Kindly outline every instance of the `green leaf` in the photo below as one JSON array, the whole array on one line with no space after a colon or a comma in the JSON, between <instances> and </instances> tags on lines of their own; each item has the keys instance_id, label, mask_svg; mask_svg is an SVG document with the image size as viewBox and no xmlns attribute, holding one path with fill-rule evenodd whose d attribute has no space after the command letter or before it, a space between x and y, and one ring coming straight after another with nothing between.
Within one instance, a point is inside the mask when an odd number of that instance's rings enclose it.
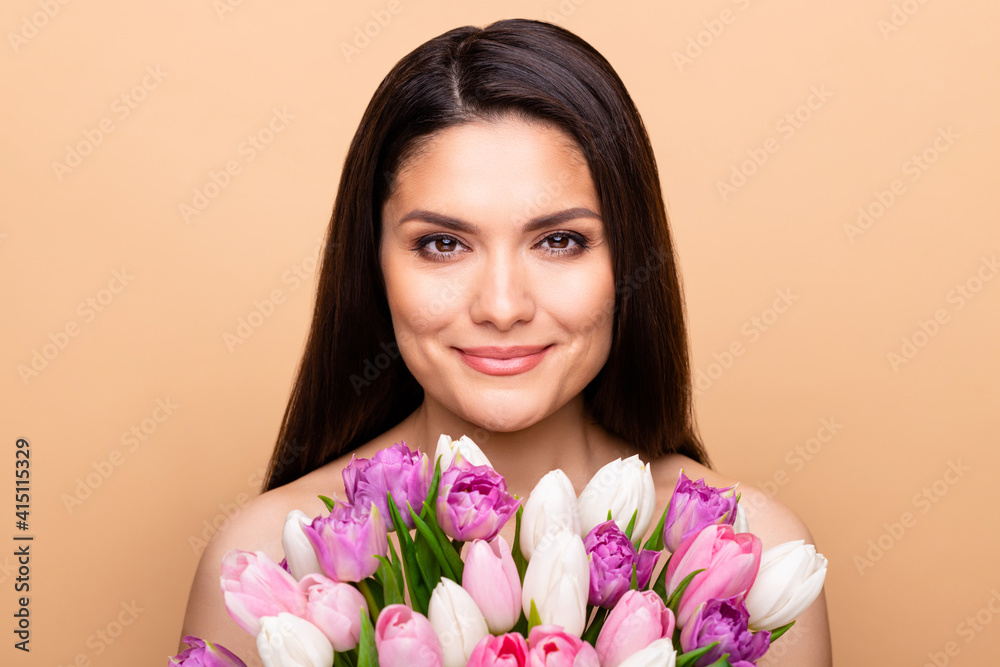
<instances>
[{"instance_id":1,"label":"green leaf","mask_svg":"<svg viewBox=\"0 0 1000 667\"><path fill-rule=\"evenodd\" d=\"M318 498L322 500L326 506L328 511L332 511L334 509L336 502L328 497L323 495L318 495Z\"/></svg>"},{"instance_id":2,"label":"green leaf","mask_svg":"<svg viewBox=\"0 0 1000 667\"><path fill-rule=\"evenodd\" d=\"M732 667L732 666L728 659L729 654L727 653L720 658L716 661L710 664L708 667Z\"/></svg>"},{"instance_id":3,"label":"green leaf","mask_svg":"<svg viewBox=\"0 0 1000 667\"><path fill-rule=\"evenodd\" d=\"M519 506L515 516L515 531L514 540L512 548L512 556L515 563L520 581L523 583L524 577L528 562L525 558L520 547L520 537L523 509L523 505Z\"/></svg>"},{"instance_id":4,"label":"green leaf","mask_svg":"<svg viewBox=\"0 0 1000 667\"><path fill-rule=\"evenodd\" d=\"M370 620L374 622L377 619L381 609L371 589L370 585L371 579L364 579L357 582L356 585L358 589L362 594L365 599L369 609Z\"/></svg>"},{"instance_id":5,"label":"green leaf","mask_svg":"<svg viewBox=\"0 0 1000 667\"><path fill-rule=\"evenodd\" d=\"M609 508L606 521L610 521L613 520L613 515L611 510Z\"/></svg>"},{"instance_id":6,"label":"green leaf","mask_svg":"<svg viewBox=\"0 0 1000 667\"><path fill-rule=\"evenodd\" d=\"M414 609L420 613L426 615L430 597L430 592L422 583L418 564L416 558L414 544L410 536L409 530L404 524L390 492L388 496L388 508L400 546L406 583L410 593L410 599Z\"/></svg>"},{"instance_id":7,"label":"green leaf","mask_svg":"<svg viewBox=\"0 0 1000 667\"><path fill-rule=\"evenodd\" d=\"M770 642L772 643L779 638L789 630L796 622L793 620L787 624L779 627L771 631Z\"/></svg>"},{"instance_id":8,"label":"green leaf","mask_svg":"<svg viewBox=\"0 0 1000 667\"><path fill-rule=\"evenodd\" d=\"M683 594L686 589L696 575L704 571L707 568L702 568L692 572L685 577L671 594L664 604L673 611L676 616L680 601Z\"/></svg>"},{"instance_id":9,"label":"green leaf","mask_svg":"<svg viewBox=\"0 0 1000 667\"><path fill-rule=\"evenodd\" d=\"M370 619L362 610L361 615L361 622L360 635L358 649L358 658L357 667L379 667L378 657L374 634L374 628Z\"/></svg>"},{"instance_id":10,"label":"green leaf","mask_svg":"<svg viewBox=\"0 0 1000 667\"><path fill-rule=\"evenodd\" d=\"M664 511L657 525L647 541L642 547L642 549L660 551L664 548L663 539L663 531L667 514L669 507L669 501L667 507Z\"/></svg>"},{"instance_id":11,"label":"green leaf","mask_svg":"<svg viewBox=\"0 0 1000 667\"><path fill-rule=\"evenodd\" d=\"M594 645L607 618L610 610L603 608L597 608L595 616L581 638L592 645Z\"/></svg>"},{"instance_id":12,"label":"green leaf","mask_svg":"<svg viewBox=\"0 0 1000 667\"><path fill-rule=\"evenodd\" d=\"M377 573L378 577L383 589L382 594L382 608L394 604L404 604L404 597L402 593L400 583L394 568L393 564L389 559L379 556L379 559L382 564Z\"/></svg>"},{"instance_id":13,"label":"green leaf","mask_svg":"<svg viewBox=\"0 0 1000 667\"><path fill-rule=\"evenodd\" d=\"M530 611L528 619L528 633L535 627L542 624L534 599L532 598L530 605Z\"/></svg>"},{"instance_id":14,"label":"green leaf","mask_svg":"<svg viewBox=\"0 0 1000 667\"><path fill-rule=\"evenodd\" d=\"M418 535L417 544L426 543L433 555L437 560L441 574L461 584L461 575L456 575L437 538L431 528L415 513L411 506L410 511L416 526ZM418 562L420 559L420 552L418 549ZM449 545L444 548L450 548Z\"/></svg>"},{"instance_id":15,"label":"green leaf","mask_svg":"<svg viewBox=\"0 0 1000 667\"><path fill-rule=\"evenodd\" d=\"M415 551L420 573L427 590L432 591L440 581L442 573L442 568L432 549L423 535L418 533L415 540Z\"/></svg>"},{"instance_id":16,"label":"green leaf","mask_svg":"<svg viewBox=\"0 0 1000 667\"><path fill-rule=\"evenodd\" d=\"M638 590L637 573L637 563L633 563L632 572L631 576L630 589Z\"/></svg>"},{"instance_id":17,"label":"green leaf","mask_svg":"<svg viewBox=\"0 0 1000 667\"><path fill-rule=\"evenodd\" d=\"M667 570L671 559L674 556L671 554L662 568L655 582L652 586L651 589L659 595L666 604L667 596L665 589L665 582Z\"/></svg>"},{"instance_id":18,"label":"green leaf","mask_svg":"<svg viewBox=\"0 0 1000 667\"><path fill-rule=\"evenodd\" d=\"M632 542L632 534L634 530L635 524L637 519L638 509L636 509L633 514L624 532L627 538Z\"/></svg>"},{"instance_id":19,"label":"green leaf","mask_svg":"<svg viewBox=\"0 0 1000 667\"><path fill-rule=\"evenodd\" d=\"M435 511L425 502L423 510L419 516L415 514L413 508L408 506L415 523L422 521L431 531L441 551L441 555L447 563L448 569L441 566L443 570L449 569L454 574L453 579L460 584L464 568L464 563L461 558L459 549L463 543L459 541L457 548L454 542L450 540L438 523Z\"/></svg>"},{"instance_id":20,"label":"green leaf","mask_svg":"<svg viewBox=\"0 0 1000 667\"><path fill-rule=\"evenodd\" d=\"M705 647L682 654L677 654L675 667L690 667L694 664L696 660L709 651L714 647L719 644L718 640Z\"/></svg>"}]
</instances>

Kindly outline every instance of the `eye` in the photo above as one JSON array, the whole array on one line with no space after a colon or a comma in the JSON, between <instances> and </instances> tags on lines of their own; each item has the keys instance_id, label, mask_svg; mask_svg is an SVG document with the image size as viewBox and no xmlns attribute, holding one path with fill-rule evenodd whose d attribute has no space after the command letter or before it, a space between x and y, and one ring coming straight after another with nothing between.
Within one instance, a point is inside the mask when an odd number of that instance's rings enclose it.
<instances>
[{"instance_id":1,"label":"eye","mask_svg":"<svg viewBox=\"0 0 1000 667\"><path fill-rule=\"evenodd\" d=\"M463 245L458 240L451 236L444 234L435 234L429 236L423 237L417 241L416 245L412 250L422 257L434 261L448 261L451 255L458 255L457 248Z\"/></svg>"},{"instance_id":2,"label":"eye","mask_svg":"<svg viewBox=\"0 0 1000 667\"><path fill-rule=\"evenodd\" d=\"M548 241L549 246L545 251L555 255L575 255L589 249L589 245L586 238L579 234L572 232L555 232L545 237L539 244L540 246Z\"/></svg>"}]
</instances>

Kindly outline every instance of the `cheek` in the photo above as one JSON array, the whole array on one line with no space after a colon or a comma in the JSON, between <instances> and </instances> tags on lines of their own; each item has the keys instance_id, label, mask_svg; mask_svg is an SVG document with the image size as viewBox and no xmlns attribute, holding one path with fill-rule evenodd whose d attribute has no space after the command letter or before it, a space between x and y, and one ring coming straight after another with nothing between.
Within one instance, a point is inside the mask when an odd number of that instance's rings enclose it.
<instances>
[{"instance_id":1,"label":"cheek","mask_svg":"<svg viewBox=\"0 0 1000 667\"><path fill-rule=\"evenodd\" d=\"M453 277L445 277L441 275L425 274L402 265L395 267L390 262L385 273L388 299L398 343L403 347L414 345L414 339L435 333L455 321L462 302L461 281Z\"/></svg>"},{"instance_id":2,"label":"cheek","mask_svg":"<svg viewBox=\"0 0 1000 667\"><path fill-rule=\"evenodd\" d=\"M611 329L615 301L614 278L609 262L577 272L566 273L554 279L544 281L546 310L561 323L562 327L568 331L593 338L592 345L605 346L610 345Z\"/></svg>"}]
</instances>

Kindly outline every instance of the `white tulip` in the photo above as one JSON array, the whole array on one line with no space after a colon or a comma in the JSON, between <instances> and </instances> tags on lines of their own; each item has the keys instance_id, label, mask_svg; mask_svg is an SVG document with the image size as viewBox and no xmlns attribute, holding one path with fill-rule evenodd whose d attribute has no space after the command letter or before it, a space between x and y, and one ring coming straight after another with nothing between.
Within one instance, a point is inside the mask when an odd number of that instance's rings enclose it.
<instances>
[{"instance_id":1,"label":"white tulip","mask_svg":"<svg viewBox=\"0 0 1000 667\"><path fill-rule=\"evenodd\" d=\"M586 535L596 526L606 521L610 509L614 521L624 532L634 512L638 512L632 536L633 543L638 543L649 528L652 520L656 502L655 490L649 465L644 463L635 455L624 460L618 459L607 464L596 473L579 497L579 508L581 519L581 534Z\"/></svg>"},{"instance_id":2,"label":"white tulip","mask_svg":"<svg viewBox=\"0 0 1000 667\"><path fill-rule=\"evenodd\" d=\"M749 626L754 631L771 630L791 622L819 596L824 582L828 563L827 559L816 551L816 546L797 540L778 545L763 552L758 574L744 601L750 617Z\"/></svg>"},{"instance_id":3,"label":"white tulip","mask_svg":"<svg viewBox=\"0 0 1000 667\"><path fill-rule=\"evenodd\" d=\"M522 607L526 616L530 615L531 603L534 602L542 624L553 624L562 626L567 633L578 637L582 635L586 621L586 611L589 594L590 576L588 556L581 536L568 530L555 533L546 548L535 551L532 559L528 564L522 587Z\"/></svg>"},{"instance_id":4,"label":"white tulip","mask_svg":"<svg viewBox=\"0 0 1000 667\"><path fill-rule=\"evenodd\" d=\"M746 511L742 502L742 501L737 504L737 511L735 521L733 527L735 533L746 533L750 532Z\"/></svg>"},{"instance_id":5,"label":"white tulip","mask_svg":"<svg viewBox=\"0 0 1000 667\"><path fill-rule=\"evenodd\" d=\"M482 613L469 593L453 580L443 577L431 594L427 616L441 643L443 651L443 667L464 667L477 643L489 634L487 624Z\"/></svg>"},{"instance_id":6,"label":"white tulip","mask_svg":"<svg viewBox=\"0 0 1000 667\"><path fill-rule=\"evenodd\" d=\"M675 667L676 659L676 652L669 636L653 641L644 648L634 653L619 664L619 667Z\"/></svg>"},{"instance_id":7,"label":"white tulip","mask_svg":"<svg viewBox=\"0 0 1000 667\"><path fill-rule=\"evenodd\" d=\"M441 471L447 470L458 454L474 467L484 465L493 467L489 460L476 443L464 434L458 441L453 441L451 437L445 434L441 434L437 444L435 459L441 456Z\"/></svg>"},{"instance_id":8,"label":"white tulip","mask_svg":"<svg viewBox=\"0 0 1000 667\"><path fill-rule=\"evenodd\" d=\"M323 573L314 549L302 529L302 524L310 524L314 520L301 510L295 509L288 514L282 534L282 544L289 571L297 581L309 574Z\"/></svg>"},{"instance_id":9,"label":"white tulip","mask_svg":"<svg viewBox=\"0 0 1000 667\"><path fill-rule=\"evenodd\" d=\"M544 475L531 492L524 506L520 530L520 549L525 559L530 560L536 548L544 548L558 532L565 530L581 535L581 519L575 491L571 482L562 470L556 469Z\"/></svg>"},{"instance_id":10,"label":"white tulip","mask_svg":"<svg viewBox=\"0 0 1000 667\"><path fill-rule=\"evenodd\" d=\"M261 617L261 630L257 637L257 648L264 667L328 667L333 663L334 651L330 642L319 628L302 618L286 612L282 612L275 616Z\"/></svg>"}]
</instances>

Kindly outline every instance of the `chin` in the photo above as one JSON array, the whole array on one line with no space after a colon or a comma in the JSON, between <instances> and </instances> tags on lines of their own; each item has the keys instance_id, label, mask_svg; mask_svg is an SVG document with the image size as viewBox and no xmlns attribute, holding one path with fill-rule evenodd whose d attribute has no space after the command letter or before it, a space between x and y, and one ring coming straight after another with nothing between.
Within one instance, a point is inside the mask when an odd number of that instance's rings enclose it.
<instances>
[{"instance_id":1,"label":"chin","mask_svg":"<svg viewBox=\"0 0 1000 667\"><path fill-rule=\"evenodd\" d=\"M515 432L529 427L545 418L548 414L539 410L539 406L549 402L526 400L526 395L520 395L494 397L480 396L473 405L461 405L457 413L464 419L489 431L498 432Z\"/></svg>"}]
</instances>

